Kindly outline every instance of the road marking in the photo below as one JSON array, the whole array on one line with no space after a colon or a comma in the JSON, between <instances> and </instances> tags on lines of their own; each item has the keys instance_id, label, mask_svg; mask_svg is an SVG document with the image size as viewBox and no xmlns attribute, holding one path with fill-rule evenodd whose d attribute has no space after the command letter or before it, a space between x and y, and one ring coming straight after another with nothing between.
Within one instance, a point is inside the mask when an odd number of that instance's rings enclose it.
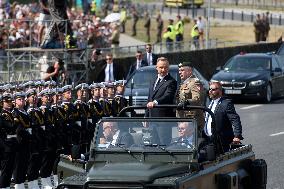
<instances>
[{"instance_id":1,"label":"road marking","mask_svg":"<svg viewBox=\"0 0 284 189\"><path fill-rule=\"evenodd\" d=\"M264 105L250 105L252 106L248 106L240 108L241 110L245 110L254 108L259 107Z\"/></svg>"},{"instance_id":2,"label":"road marking","mask_svg":"<svg viewBox=\"0 0 284 189\"><path fill-rule=\"evenodd\" d=\"M272 136L283 135L284 133L284 132L280 132L278 133L270 134L270 136Z\"/></svg>"}]
</instances>

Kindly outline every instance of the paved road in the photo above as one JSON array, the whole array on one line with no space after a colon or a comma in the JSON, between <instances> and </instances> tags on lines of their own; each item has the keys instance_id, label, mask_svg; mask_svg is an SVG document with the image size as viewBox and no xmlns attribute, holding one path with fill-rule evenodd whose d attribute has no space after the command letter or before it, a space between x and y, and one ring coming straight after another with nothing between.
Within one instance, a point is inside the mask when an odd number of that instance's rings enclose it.
<instances>
[{"instance_id":1,"label":"paved road","mask_svg":"<svg viewBox=\"0 0 284 189\"><path fill-rule=\"evenodd\" d=\"M211 8L211 17L218 18L216 19L230 20L248 22L254 22L256 16L254 15L263 13L267 12L263 10L251 9L229 8ZM207 13L207 5L203 5L202 7L198 9L197 8L191 9L193 8L180 8L180 9L173 7L164 7L163 8L162 3L158 3L157 2L153 3L149 3L145 4L140 7L139 6L139 10L143 10L147 8L149 12L153 14L156 13L156 9L161 10L164 14L168 15L172 18L174 18L178 14L182 15L186 15L190 17L202 16L206 17ZM275 25L282 25L284 22L284 13L280 11L270 11L270 24Z\"/></svg>"},{"instance_id":2,"label":"paved road","mask_svg":"<svg viewBox=\"0 0 284 189\"><path fill-rule=\"evenodd\" d=\"M284 180L283 182L284 174L284 109L284 99L274 100L271 104L262 104L257 102L253 102L252 104L243 103L239 103L235 105L237 111L240 115L243 127L243 132L245 140L242 142L252 144L257 158L261 158L265 159L268 165L268 182L267 189L284 189Z\"/></svg>"}]
</instances>

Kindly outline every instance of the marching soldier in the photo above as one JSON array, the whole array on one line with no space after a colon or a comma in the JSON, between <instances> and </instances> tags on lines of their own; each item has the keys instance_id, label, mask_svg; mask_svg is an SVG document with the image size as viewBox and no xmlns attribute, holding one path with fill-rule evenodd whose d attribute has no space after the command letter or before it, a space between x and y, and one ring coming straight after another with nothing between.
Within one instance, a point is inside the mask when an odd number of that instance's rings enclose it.
<instances>
[{"instance_id":1,"label":"marching soldier","mask_svg":"<svg viewBox=\"0 0 284 189\"><path fill-rule=\"evenodd\" d=\"M12 112L14 118L14 122L17 129L16 130L17 137L18 143L18 149L16 153L15 159L14 172L13 177L14 175L15 189L24 189L24 183L26 179L27 170L29 161L30 149L30 143L32 131L30 120L28 113L26 112L24 108L25 104L25 95L27 95L23 92L18 92L14 93L15 107Z\"/></svg>"},{"instance_id":2,"label":"marching soldier","mask_svg":"<svg viewBox=\"0 0 284 189\"><path fill-rule=\"evenodd\" d=\"M182 81L182 82L179 89L177 99L177 103L182 107L186 105L203 105L204 97L204 90L202 85L198 79L193 75L192 67L189 62L183 62L178 65L179 67L179 74ZM204 116L202 111L200 110L189 111L179 110L175 113L177 113L177 117L191 117L196 118L198 125L198 129L200 136L204 126Z\"/></svg>"},{"instance_id":3,"label":"marching soldier","mask_svg":"<svg viewBox=\"0 0 284 189\"><path fill-rule=\"evenodd\" d=\"M88 102L91 115L91 117L93 124L97 123L103 116L104 118L104 113L103 108L99 101L100 99L100 95L101 85L97 83L93 83L95 84L90 85L91 94L92 96L90 100Z\"/></svg>"},{"instance_id":4,"label":"marching soldier","mask_svg":"<svg viewBox=\"0 0 284 189\"><path fill-rule=\"evenodd\" d=\"M115 110L118 114L123 108L128 106L128 102L126 98L124 96L125 85L126 81L124 80L120 80L116 82L116 94L114 100L116 101L116 105Z\"/></svg>"},{"instance_id":5,"label":"marching soldier","mask_svg":"<svg viewBox=\"0 0 284 189\"><path fill-rule=\"evenodd\" d=\"M53 186L51 182L51 176L53 168L54 162L56 161L57 139L57 132L54 125L55 122L53 113L51 109L51 99L52 91L49 89L45 89L39 93L39 96L41 96L42 104L40 107L40 109L42 113L44 121L45 131L46 148L43 154L42 162L40 170L40 173L41 181L43 188L47 189L51 189Z\"/></svg>"},{"instance_id":6,"label":"marching soldier","mask_svg":"<svg viewBox=\"0 0 284 189\"><path fill-rule=\"evenodd\" d=\"M79 126L78 130L80 131L80 139L79 144L81 148L80 147L80 152L82 153L86 153L89 140L88 136L87 135L89 129L88 126L92 125L90 124L92 123L88 124L88 119L90 114L89 107L87 103L88 93L89 86L85 83L81 83L75 87L75 89L77 92L77 99L74 103L77 112L80 112L77 114L76 121L77 125Z\"/></svg>"},{"instance_id":7,"label":"marching soldier","mask_svg":"<svg viewBox=\"0 0 284 189\"><path fill-rule=\"evenodd\" d=\"M41 165L43 152L45 148L45 135L44 131L45 129L44 122L44 118L42 113L38 107L37 109L37 94L35 89L30 89L26 92L27 98L27 112L29 115L31 123L32 130L31 139L31 151L28 168L27 173L28 183L28 187L34 189L39 189L38 181L39 173Z\"/></svg>"},{"instance_id":8,"label":"marching soldier","mask_svg":"<svg viewBox=\"0 0 284 189\"><path fill-rule=\"evenodd\" d=\"M0 188L8 189L10 188L11 180L12 175L14 166L16 152L17 146L16 128L14 124L14 119L12 113L13 104L12 103L12 94L10 93L4 93L1 100L3 104L3 109L1 110L0 121L1 121L0 128L0 142L2 146L0 157L2 154L2 163L1 160L1 156L0 159L1 164L0 169Z\"/></svg>"},{"instance_id":9,"label":"marching soldier","mask_svg":"<svg viewBox=\"0 0 284 189\"><path fill-rule=\"evenodd\" d=\"M65 150L69 148L68 139L68 129L66 123L67 118L63 107L61 106L62 102L62 97L63 89L61 88L54 88L52 94L52 103L51 107L54 118L55 124L54 124L57 135L57 140L56 138L57 144L56 159L53 166L53 175L54 187L56 188L58 185L58 180L57 167L60 160L60 154L70 154L63 150Z\"/></svg>"},{"instance_id":10,"label":"marching soldier","mask_svg":"<svg viewBox=\"0 0 284 189\"><path fill-rule=\"evenodd\" d=\"M101 83L100 93L100 97L99 101L102 107L104 112L104 116L108 117L112 115L111 105L107 99L108 97L108 92L106 87L107 83L103 83L105 82Z\"/></svg>"},{"instance_id":11,"label":"marching soldier","mask_svg":"<svg viewBox=\"0 0 284 189\"><path fill-rule=\"evenodd\" d=\"M116 110L117 110L116 107L117 107L117 103L114 98L115 96L115 84L113 83L108 83L106 84L107 94L107 100L110 105L110 116L116 117L118 113Z\"/></svg>"},{"instance_id":12,"label":"marching soldier","mask_svg":"<svg viewBox=\"0 0 284 189\"><path fill-rule=\"evenodd\" d=\"M80 132L81 128L80 127L75 121L78 116L78 113L75 106L73 105L71 101L72 99L72 92L71 94L72 87L71 85L67 85L62 88L63 90L63 98L62 105L64 109L64 111L66 115L66 122L68 129L68 135L70 147L70 153L72 157L72 159L79 159L73 155L78 154L79 149L78 146L80 143L81 134Z\"/></svg>"}]
</instances>

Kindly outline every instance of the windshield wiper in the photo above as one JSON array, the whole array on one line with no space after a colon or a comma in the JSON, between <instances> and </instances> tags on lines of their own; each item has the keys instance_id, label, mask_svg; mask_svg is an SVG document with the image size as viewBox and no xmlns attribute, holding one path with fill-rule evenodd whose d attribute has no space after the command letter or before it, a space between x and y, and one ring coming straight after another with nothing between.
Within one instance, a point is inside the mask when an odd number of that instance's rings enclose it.
<instances>
[{"instance_id":1,"label":"windshield wiper","mask_svg":"<svg viewBox=\"0 0 284 189\"><path fill-rule=\"evenodd\" d=\"M124 150L131 155L132 155L132 153L129 149L125 147L125 144L118 144L114 145L117 146L122 149Z\"/></svg>"},{"instance_id":2,"label":"windshield wiper","mask_svg":"<svg viewBox=\"0 0 284 189\"><path fill-rule=\"evenodd\" d=\"M143 146L150 147L155 147L160 149L164 151L165 153L166 151L169 155L173 156L173 153L167 150L164 146L166 146L166 145L152 144L146 144Z\"/></svg>"}]
</instances>

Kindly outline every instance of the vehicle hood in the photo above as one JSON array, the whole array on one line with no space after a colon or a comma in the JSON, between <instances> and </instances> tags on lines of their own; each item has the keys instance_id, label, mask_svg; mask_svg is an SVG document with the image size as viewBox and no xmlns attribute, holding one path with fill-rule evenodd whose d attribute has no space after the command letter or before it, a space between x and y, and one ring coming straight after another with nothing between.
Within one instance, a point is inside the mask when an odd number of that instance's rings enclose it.
<instances>
[{"instance_id":1,"label":"vehicle hood","mask_svg":"<svg viewBox=\"0 0 284 189\"><path fill-rule=\"evenodd\" d=\"M230 71L226 71L222 70L220 71L214 75L213 74L212 80L225 81L233 81L231 80L240 81L252 81L261 79L266 80L267 80L268 76L269 76L269 72L268 71L250 72L244 72Z\"/></svg>"},{"instance_id":2,"label":"vehicle hood","mask_svg":"<svg viewBox=\"0 0 284 189\"><path fill-rule=\"evenodd\" d=\"M157 163L111 163L101 167L92 167L89 172L88 177L88 181L100 182L104 181L123 182L148 182L146 183L152 182L156 179L173 175L181 174L182 173L189 172L189 164L179 164Z\"/></svg>"},{"instance_id":3,"label":"vehicle hood","mask_svg":"<svg viewBox=\"0 0 284 189\"><path fill-rule=\"evenodd\" d=\"M148 96L149 90L149 88L140 88L138 89L133 89L132 91L132 95L133 97L138 96ZM124 94L126 96L131 96L131 90L130 88L126 88Z\"/></svg>"}]
</instances>

